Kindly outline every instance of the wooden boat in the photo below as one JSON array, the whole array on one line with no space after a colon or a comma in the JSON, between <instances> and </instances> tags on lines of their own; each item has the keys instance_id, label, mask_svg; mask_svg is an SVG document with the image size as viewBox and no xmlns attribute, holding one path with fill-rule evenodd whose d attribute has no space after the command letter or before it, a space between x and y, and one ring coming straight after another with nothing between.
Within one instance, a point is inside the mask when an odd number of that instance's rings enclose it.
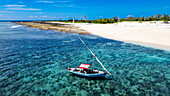
<instances>
[{"instance_id":1,"label":"wooden boat","mask_svg":"<svg viewBox=\"0 0 170 96\"><path fill-rule=\"evenodd\" d=\"M83 67L80 68L80 67L76 68L68 68L68 70L69 72L79 76L88 77L100 77L104 78L106 76L107 72L97 70L91 69L93 70L89 69L88 69L85 67L81 68ZM86 65L82 63L81 64L80 66ZM89 65L90 65L90 64L89 63Z\"/></svg>"},{"instance_id":2,"label":"wooden boat","mask_svg":"<svg viewBox=\"0 0 170 96\"><path fill-rule=\"evenodd\" d=\"M76 75L86 77L94 77L95 78L102 77L102 78L106 76L106 74L108 74L112 75L113 74L109 73L103 65L95 55L87 46L82 39L78 36L81 41L92 54L93 56L93 60L91 69L87 68L92 64L85 64L81 63L81 65L77 68L68 68L68 72L69 72ZM102 71L96 70L93 69L93 65L95 58L97 60L100 65L101 63L101 65L105 71L106 72Z\"/></svg>"}]
</instances>

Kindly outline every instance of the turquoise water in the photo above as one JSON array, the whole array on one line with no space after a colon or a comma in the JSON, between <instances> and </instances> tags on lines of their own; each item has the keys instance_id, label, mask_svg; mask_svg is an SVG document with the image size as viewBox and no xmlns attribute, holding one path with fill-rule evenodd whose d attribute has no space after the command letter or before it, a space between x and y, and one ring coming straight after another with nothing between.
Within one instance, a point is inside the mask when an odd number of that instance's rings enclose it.
<instances>
[{"instance_id":1,"label":"turquoise water","mask_svg":"<svg viewBox=\"0 0 170 96\"><path fill-rule=\"evenodd\" d=\"M92 58L91 53L87 50L81 42L76 36L78 34L73 34L61 32L53 31L44 31L36 29L29 28L25 26L18 26L13 23L0 23L0 96L67 96L114 96L128 95L135 96L170 96L170 52L168 51L161 50L139 46L117 41L107 39L96 36L90 35L80 35L80 36L91 50L96 53L100 60L108 70L113 74L113 79L111 76L107 75L105 80L96 80L74 76L66 71L67 67L78 67L80 63L92 63ZM102 67L95 61L94 69L102 70Z\"/></svg>"}]
</instances>

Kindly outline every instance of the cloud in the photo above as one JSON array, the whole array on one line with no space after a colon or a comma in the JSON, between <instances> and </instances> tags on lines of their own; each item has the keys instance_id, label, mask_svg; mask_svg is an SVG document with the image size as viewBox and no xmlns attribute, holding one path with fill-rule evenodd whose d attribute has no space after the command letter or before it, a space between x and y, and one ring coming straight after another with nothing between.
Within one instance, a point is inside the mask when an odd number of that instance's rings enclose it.
<instances>
[{"instance_id":1,"label":"cloud","mask_svg":"<svg viewBox=\"0 0 170 96\"><path fill-rule=\"evenodd\" d=\"M43 14L43 12L37 12L35 13L42 14Z\"/></svg>"},{"instance_id":2,"label":"cloud","mask_svg":"<svg viewBox=\"0 0 170 96\"><path fill-rule=\"evenodd\" d=\"M27 18L36 18L43 19L48 18L46 19L53 18L57 18L54 16L27 16Z\"/></svg>"},{"instance_id":3,"label":"cloud","mask_svg":"<svg viewBox=\"0 0 170 96\"><path fill-rule=\"evenodd\" d=\"M43 18L47 18L49 16L42 16Z\"/></svg>"},{"instance_id":4,"label":"cloud","mask_svg":"<svg viewBox=\"0 0 170 96\"><path fill-rule=\"evenodd\" d=\"M35 2L42 3L68 3L72 1L37 1Z\"/></svg>"},{"instance_id":5,"label":"cloud","mask_svg":"<svg viewBox=\"0 0 170 96\"><path fill-rule=\"evenodd\" d=\"M14 11L12 11L0 11L0 13L10 13Z\"/></svg>"},{"instance_id":6,"label":"cloud","mask_svg":"<svg viewBox=\"0 0 170 96\"><path fill-rule=\"evenodd\" d=\"M7 10L25 10L38 11L43 9L28 8L26 8L26 5L5 5L2 7L6 7Z\"/></svg>"},{"instance_id":7,"label":"cloud","mask_svg":"<svg viewBox=\"0 0 170 96\"><path fill-rule=\"evenodd\" d=\"M74 7L74 5L72 4L56 4L53 6L58 7Z\"/></svg>"},{"instance_id":8,"label":"cloud","mask_svg":"<svg viewBox=\"0 0 170 96\"><path fill-rule=\"evenodd\" d=\"M29 8L6 8L9 10L27 10L38 11L43 9L41 9Z\"/></svg>"},{"instance_id":9,"label":"cloud","mask_svg":"<svg viewBox=\"0 0 170 96\"><path fill-rule=\"evenodd\" d=\"M55 1L58 3L68 3L72 1L70 1Z\"/></svg>"},{"instance_id":10,"label":"cloud","mask_svg":"<svg viewBox=\"0 0 170 96\"><path fill-rule=\"evenodd\" d=\"M4 7L25 7L27 5L4 5Z\"/></svg>"},{"instance_id":11,"label":"cloud","mask_svg":"<svg viewBox=\"0 0 170 96\"><path fill-rule=\"evenodd\" d=\"M39 16L29 16L29 18L37 18Z\"/></svg>"},{"instance_id":12,"label":"cloud","mask_svg":"<svg viewBox=\"0 0 170 96\"><path fill-rule=\"evenodd\" d=\"M77 6L73 4L56 4L52 6L59 7L64 7L77 8L87 8L89 7Z\"/></svg>"},{"instance_id":13,"label":"cloud","mask_svg":"<svg viewBox=\"0 0 170 96\"><path fill-rule=\"evenodd\" d=\"M70 18L70 16L67 16L65 17L61 17L59 18L66 19Z\"/></svg>"},{"instance_id":14,"label":"cloud","mask_svg":"<svg viewBox=\"0 0 170 96\"><path fill-rule=\"evenodd\" d=\"M37 1L35 2L44 3L55 3L52 1Z\"/></svg>"},{"instance_id":15,"label":"cloud","mask_svg":"<svg viewBox=\"0 0 170 96\"><path fill-rule=\"evenodd\" d=\"M133 15L129 15L126 17L133 17Z\"/></svg>"}]
</instances>

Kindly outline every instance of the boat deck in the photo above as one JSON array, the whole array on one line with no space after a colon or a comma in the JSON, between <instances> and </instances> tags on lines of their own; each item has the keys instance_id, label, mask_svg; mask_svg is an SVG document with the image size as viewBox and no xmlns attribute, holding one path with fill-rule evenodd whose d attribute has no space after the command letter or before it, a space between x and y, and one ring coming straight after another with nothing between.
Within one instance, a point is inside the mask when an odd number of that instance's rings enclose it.
<instances>
[{"instance_id":1,"label":"boat deck","mask_svg":"<svg viewBox=\"0 0 170 96\"><path fill-rule=\"evenodd\" d=\"M70 68L69 71L77 72L78 73L91 74L98 74L105 73L103 71L95 70L82 69L78 68ZM76 69L76 70L75 71L75 69Z\"/></svg>"}]
</instances>

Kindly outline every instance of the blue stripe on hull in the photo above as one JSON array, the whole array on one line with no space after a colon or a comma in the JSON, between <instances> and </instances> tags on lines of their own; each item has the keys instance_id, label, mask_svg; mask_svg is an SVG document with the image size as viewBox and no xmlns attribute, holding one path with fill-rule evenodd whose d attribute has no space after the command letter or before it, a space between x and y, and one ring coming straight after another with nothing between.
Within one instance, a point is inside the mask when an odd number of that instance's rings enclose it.
<instances>
[{"instance_id":1,"label":"blue stripe on hull","mask_svg":"<svg viewBox=\"0 0 170 96\"><path fill-rule=\"evenodd\" d=\"M68 72L81 76L90 77L105 77L106 75L106 73L96 74L87 74L79 73L71 71Z\"/></svg>"}]
</instances>

